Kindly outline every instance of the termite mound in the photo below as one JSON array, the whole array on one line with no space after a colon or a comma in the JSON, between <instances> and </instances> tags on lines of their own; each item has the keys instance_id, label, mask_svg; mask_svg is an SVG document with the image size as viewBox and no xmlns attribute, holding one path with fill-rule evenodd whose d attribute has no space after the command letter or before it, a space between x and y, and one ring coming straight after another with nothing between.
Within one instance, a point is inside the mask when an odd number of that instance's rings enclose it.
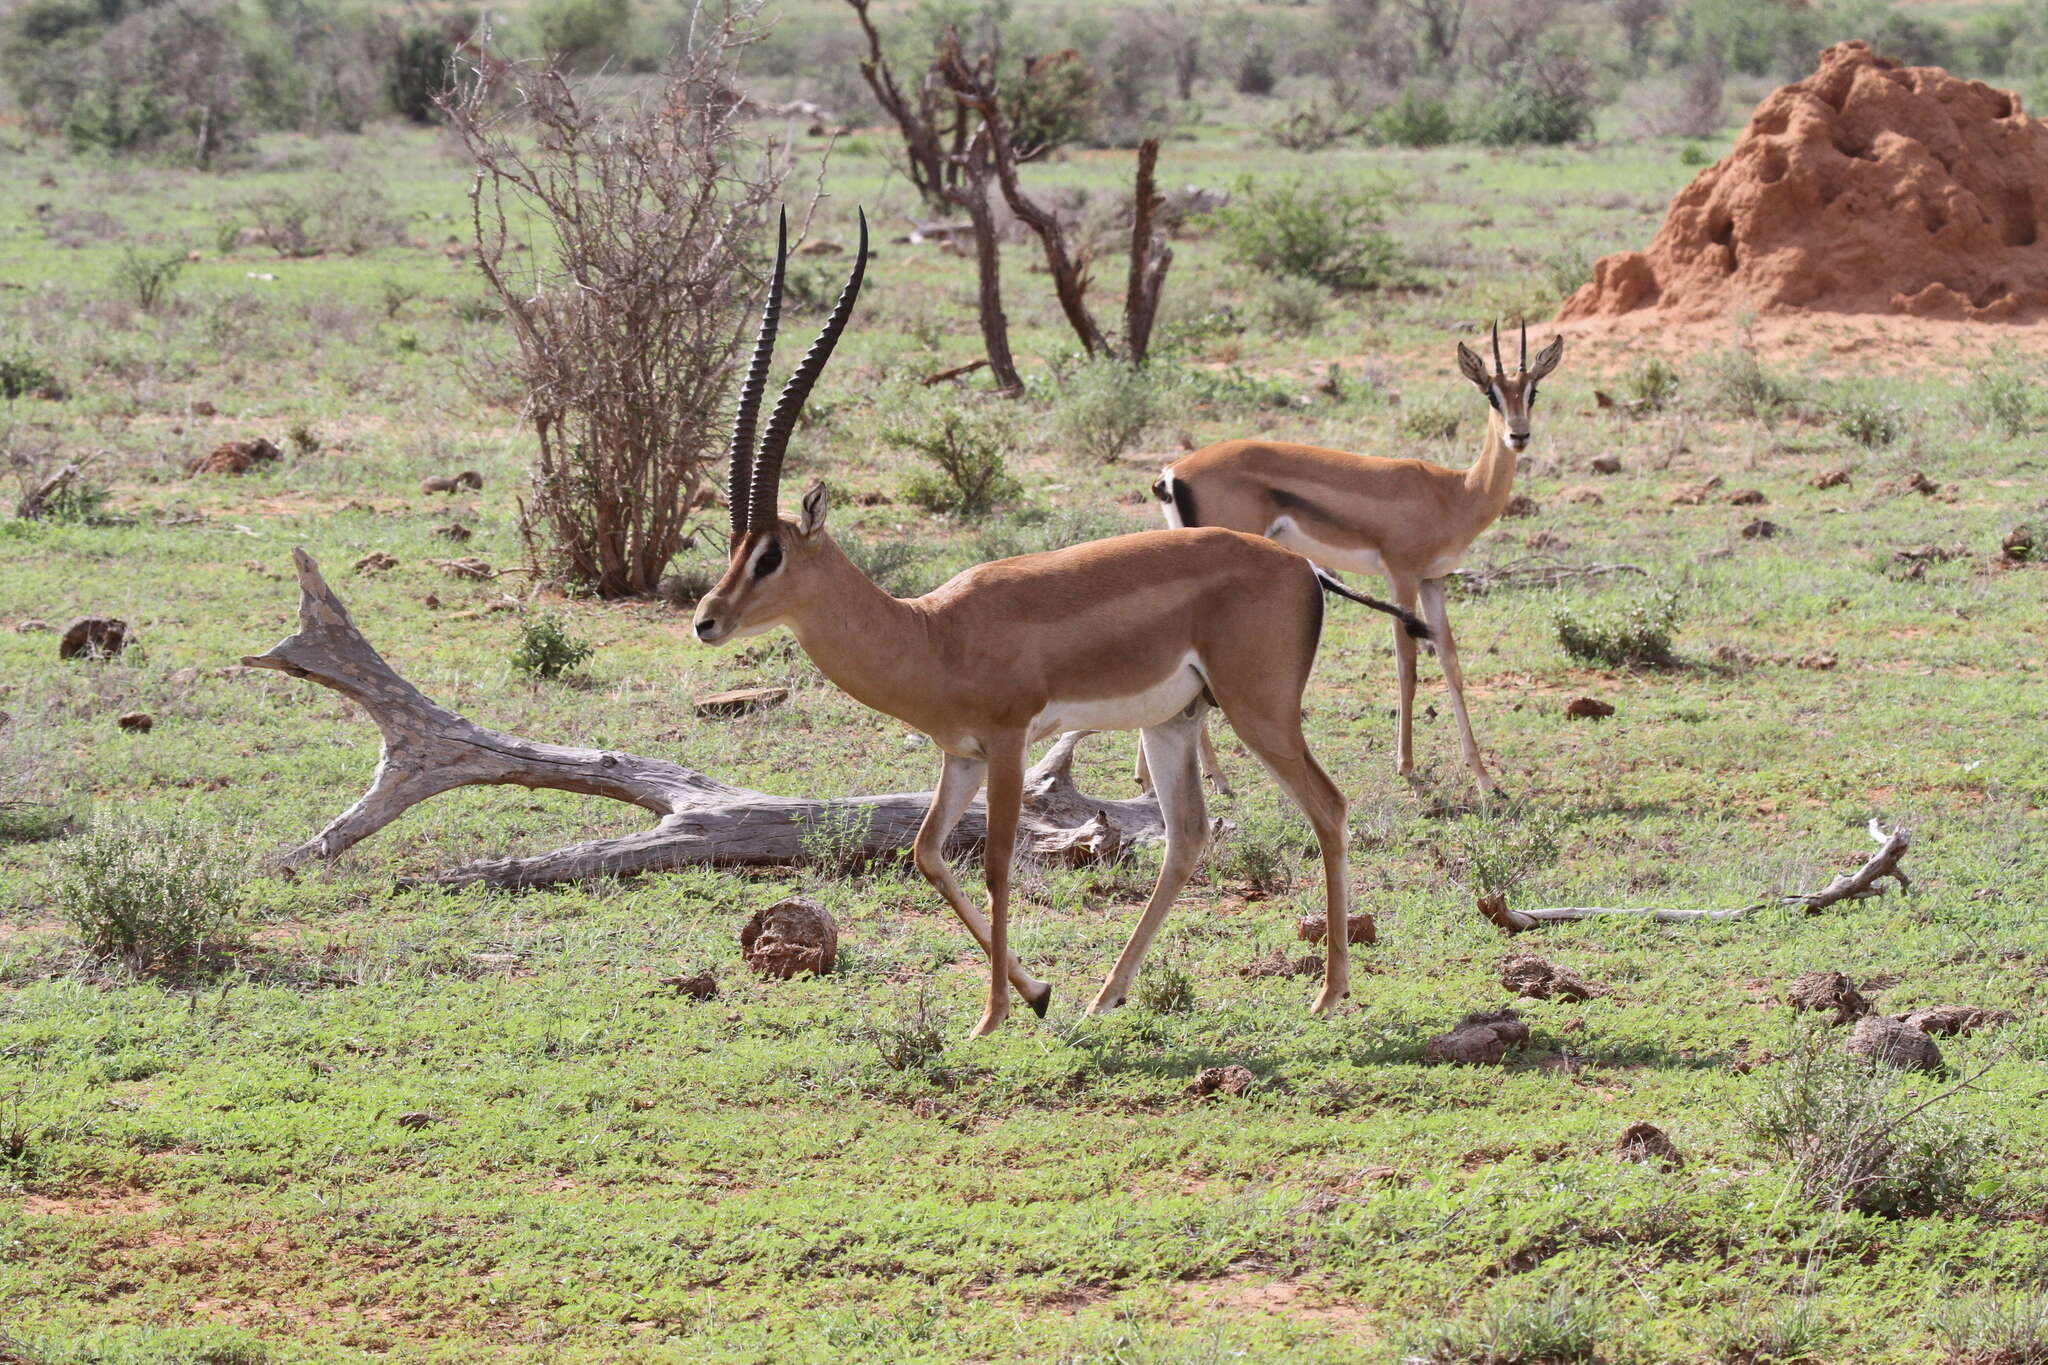
<instances>
[{"instance_id":1,"label":"termite mound","mask_svg":"<svg viewBox=\"0 0 2048 1365\"><path fill-rule=\"evenodd\" d=\"M2048 311L2048 244L2041 231L2048 214L2048 124L2022 113L2018 96L1932 67L1907 67L1854 40L1826 48L1815 74L1777 90L1759 105L1731 152L1678 193L1648 251L1618 253L1597 261L1592 280L1564 301L1559 321L1613 316L1654 308L1675 320L1703 320L1747 308L1759 312L1894 313L1972 321L2010 320Z\"/></svg>"}]
</instances>

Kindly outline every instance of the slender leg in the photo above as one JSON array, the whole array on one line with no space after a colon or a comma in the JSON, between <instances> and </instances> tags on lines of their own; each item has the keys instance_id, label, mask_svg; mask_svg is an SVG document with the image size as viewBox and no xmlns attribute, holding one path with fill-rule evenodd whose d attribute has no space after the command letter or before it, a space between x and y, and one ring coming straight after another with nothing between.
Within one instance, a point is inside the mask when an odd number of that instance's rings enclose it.
<instances>
[{"instance_id":1,"label":"slender leg","mask_svg":"<svg viewBox=\"0 0 2048 1365\"><path fill-rule=\"evenodd\" d=\"M1141 792L1150 792L1153 785L1143 741L1139 743L1134 772L1134 779Z\"/></svg>"},{"instance_id":2,"label":"slender leg","mask_svg":"<svg viewBox=\"0 0 2048 1365\"><path fill-rule=\"evenodd\" d=\"M1474 774L1482 791L1499 795L1500 789L1486 768L1470 722L1463 692L1461 668L1446 609L1444 581L1440 578L1422 582L1420 592L1422 609L1436 643L1436 652L1448 686L1465 762Z\"/></svg>"},{"instance_id":3,"label":"slender leg","mask_svg":"<svg viewBox=\"0 0 2048 1365\"><path fill-rule=\"evenodd\" d=\"M1413 784L1413 713L1417 671L1417 643L1398 620L1394 624L1398 687L1398 715L1396 744L1397 774ZM1418 585L1415 580L1397 578L1389 581L1396 604L1411 611L1416 609Z\"/></svg>"},{"instance_id":4,"label":"slender leg","mask_svg":"<svg viewBox=\"0 0 2048 1365\"><path fill-rule=\"evenodd\" d=\"M1161 869L1153 891L1135 929L1088 1011L1093 1016L1121 1005L1165 916L1197 865L1208 835L1206 811L1197 759L1198 737L1204 735L1207 707L1197 705L1190 713L1143 731L1140 742L1150 761L1166 823L1166 844Z\"/></svg>"},{"instance_id":5,"label":"slender leg","mask_svg":"<svg viewBox=\"0 0 2048 1365\"><path fill-rule=\"evenodd\" d=\"M1309 818L1318 839L1326 876L1326 967L1324 984L1312 1008L1318 1014L1332 1010L1348 993L1348 930L1349 902L1347 804L1341 792L1309 752L1301 732L1298 708L1255 724L1250 717L1231 716L1232 726Z\"/></svg>"},{"instance_id":6,"label":"slender leg","mask_svg":"<svg viewBox=\"0 0 2048 1365\"><path fill-rule=\"evenodd\" d=\"M988 899L990 978L985 1012L972 1033L978 1037L992 1032L1008 1018L1009 994L1005 965L1009 961L1008 934L1009 889L1016 834L1021 811L1024 758L1023 736L1017 735L1000 744L986 741L989 751L987 767L987 833L984 868Z\"/></svg>"},{"instance_id":7,"label":"slender leg","mask_svg":"<svg viewBox=\"0 0 2048 1365\"><path fill-rule=\"evenodd\" d=\"M981 786L987 768L984 762L948 755L934 797L914 845L915 864L962 921L985 954L990 951L990 928L984 915L968 901L943 856L944 843ZM1014 955L1007 956L1006 967L1010 981L1031 1008L1042 1017L1050 1000L1050 987L1028 975Z\"/></svg>"},{"instance_id":8,"label":"slender leg","mask_svg":"<svg viewBox=\"0 0 2048 1365\"><path fill-rule=\"evenodd\" d=\"M1213 740L1211 728L1205 723L1200 731L1200 752L1203 773L1223 796L1235 795L1221 766L1219 756Z\"/></svg>"}]
</instances>

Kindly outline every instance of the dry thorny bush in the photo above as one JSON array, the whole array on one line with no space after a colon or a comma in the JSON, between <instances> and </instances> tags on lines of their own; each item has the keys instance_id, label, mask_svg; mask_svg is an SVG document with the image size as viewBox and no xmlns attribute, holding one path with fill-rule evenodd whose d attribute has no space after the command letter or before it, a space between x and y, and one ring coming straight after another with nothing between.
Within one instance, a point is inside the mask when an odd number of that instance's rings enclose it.
<instances>
[{"instance_id":1,"label":"dry thorny bush","mask_svg":"<svg viewBox=\"0 0 2048 1365\"><path fill-rule=\"evenodd\" d=\"M480 171L470 193L477 262L503 308L515 338L526 414L540 445L522 528L536 566L606 597L652 593L683 538L694 500L722 452L726 395L750 312L760 269L768 206L778 199L790 165L783 150L748 139L733 81L736 54L759 36L753 5L741 5L700 26L670 60L660 90L632 107L607 100L595 85L574 82L558 67L487 63L471 68L442 104ZM529 217L545 221L553 250L526 252L521 241Z\"/></svg>"}]
</instances>

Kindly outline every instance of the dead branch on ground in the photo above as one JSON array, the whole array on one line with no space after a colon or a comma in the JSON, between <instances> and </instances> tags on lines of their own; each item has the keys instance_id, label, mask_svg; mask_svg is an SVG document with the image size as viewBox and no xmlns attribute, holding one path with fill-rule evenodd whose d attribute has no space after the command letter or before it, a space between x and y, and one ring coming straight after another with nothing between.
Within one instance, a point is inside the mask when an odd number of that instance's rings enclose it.
<instances>
[{"instance_id":1,"label":"dead branch on ground","mask_svg":"<svg viewBox=\"0 0 2048 1365\"><path fill-rule=\"evenodd\" d=\"M1645 575L1647 570L1629 563L1597 563L1578 565L1536 561L1518 561L1493 568L1455 571L1450 575L1465 591L1479 596L1496 588L1554 586L1569 581L1627 574Z\"/></svg>"},{"instance_id":2,"label":"dead branch on ground","mask_svg":"<svg viewBox=\"0 0 2048 1365\"><path fill-rule=\"evenodd\" d=\"M338 691L365 709L382 734L382 751L369 791L321 832L281 855L284 869L334 858L432 796L467 785L511 785L572 791L636 804L660 817L653 829L623 837L582 842L531 857L485 860L412 880L420 885L526 887L703 865L786 865L828 856L835 862L859 862L908 850L932 798L923 792L821 800L776 796L731 786L666 760L546 743L487 729L431 701L396 672L363 637L309 555L293 550L300 591L298 630L263 654L242 659L248 667L275 669ZM1074 860L1077 846L1107 849L1163 839L1164 827L1156 799L1098 800L1080 792L1071 773L1079 733L1063 736L1025 777L1024 847L1043 856ZM985 814L979 804L960 822L947 846L948 854L966 852L985 839ZM807 836L820 829L831 832L830 850L806 849Z\"/></svg>"}]
</instances>

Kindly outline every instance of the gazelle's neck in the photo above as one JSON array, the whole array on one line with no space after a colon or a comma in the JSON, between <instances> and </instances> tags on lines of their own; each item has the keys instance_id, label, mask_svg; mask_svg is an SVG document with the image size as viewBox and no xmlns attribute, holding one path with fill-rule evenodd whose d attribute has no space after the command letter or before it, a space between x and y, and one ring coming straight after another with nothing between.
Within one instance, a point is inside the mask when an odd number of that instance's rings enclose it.
<instances>
[{"instance_id":1,"label":"gazelle's neck","mask_svg":"<svg viewBox=\"0 0 2048 1365\"><path fill-rule=\"evenodd\" d=\"M1489 407L1487 429L1481 453L1465 474L1466 489L1496 516L1511 498L1518 456L1509 449L1504 438L1503 418L1497 409Z\"/></svg>"},{"instance_id":2,"label":"gazelle's neck","mask_svg":"<svg viewBox=\"0 0 2048 1365\"><path fill-rule=\"evenodd\" d=\"M935 670L920 614L906 602L891 597L863 573L829 537L822 534L806 568L818 584L787 622L808 656L833 683L865 705L917 724L917 720L903 714L901 703L922 697Z\"/></svg>"}]
</instances>

